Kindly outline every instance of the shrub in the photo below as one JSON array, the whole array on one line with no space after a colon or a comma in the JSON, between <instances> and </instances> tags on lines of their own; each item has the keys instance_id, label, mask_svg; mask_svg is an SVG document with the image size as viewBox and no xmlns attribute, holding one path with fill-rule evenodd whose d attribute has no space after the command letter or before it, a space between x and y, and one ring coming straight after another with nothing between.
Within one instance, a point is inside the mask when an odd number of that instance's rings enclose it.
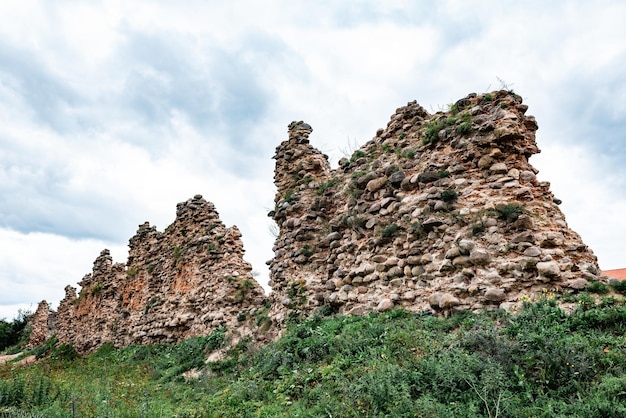
<instances>
[{"instance_id":1,"label":"shrub","mask_svg":"<svg viewBox=\"0 0 626 418\"><path fill-rule=\"evenodd\" d=\"M79 355L73 346L69 344L63 343L53 349L50 355L50 359L58 361L71 361L79 358Z\"/></svg>"},{"instance_id":2,"label":"shrub","mask_svg":"<svg viewBox=\"0 0 626 418\"><path fill-rule=\"evenodd\" d=\"M610 292L610 289L608 285L597 281L594 282L593 282L588 286L587 286L585 290L591 293L602 294L606 294Z\"/></svg>"},{"instance_id":3,"label":"shrub","mask_svg":"<svg viewBox=\"0 0 626 418\"><path fill-rule=\"evenodd\" d=\"M319 195L323 195L327 190L334 187L338 184L338 180L335 178L333 178L321 183L317 190L317 194Z\"/></svg>"},{"instance_id":4,"label":"shrub","mask_svg":"<svg viewBox=\"0 0 626 418\"><path fill-rule=\"evenodd\" d=\"M610 283L610 287L615 291L624 295L626 295L626 280L621 281L615 280L617 281L613 281Z\"/></svg>"},{"instance_id":5,"label":"shrub","mask_svg":"<svg viewBox=\"0 0 626 418\"><path fill-rule=\"evenodd\" d=\"M426 128L425 136L422 140L424 145L428 144L437 140L439 131L444 128L445 123L440 120L428 122L424 123Z\"/></svg>"},{"instance_id":6,"label":"shrub","mask_svg":"<svg viewBox=\"0 0 626 418\"><path fill-rule=\"evenodd\" d=\"M305 244L302 248L300 253L306 257L309 257L313 255L315 251L314 250L312 246L308 244Z\"/></svg>"},{"instance_id":7,"label":"shrub","mask_svg":"<svg viewBox=\"0 0 626 418\"><path fill-rule=\"evenodd\" d=\"M441 193L441 198L444 202L449 203L450 203L458 199L458 193L454 190L446 190Z\"/></svg>"},{"instance_id":8,"label":"shrub","mask_svg":"<svg viewBox=\"0 0 626 418\"><path fill-rule=\"evenodd\" d=\"M3 319L0 320L0 351L4 350L9 347L17 345L21 342L25 343L28 339L29 330L26 326L30 312L22 311L20 310L17 317L13 321L9 322Z\"/></svg>"},{"instance_id":9,"label":"shrub","mask_svg":"<svg viewBox=\"0 0 626 418\"><path fill-rule=\"evenodd\" d=\"M176 246L173 251L173 256L174 260L177 260L181 258L183 254L184 251L181 247L177 246Z\"/></svg>"},{"instance_id":10,"label":"shrub","mask_svg":"<svg viewBox=\"0 0 626 418\"><path fill-rule=\"evenodd\" d=\"M393 223L382 228L381 233L382 237L387 238L388 238L392 237L396 235L399 229L398 225L394 223Z\"/></svg>"},{"instance_id":11,"label":"shrub","mask_svg":"<svg viewBox=\"0 0 626 418\"><path fill-rule=\"evenodd\" d=\"M474 235L474 236L484 232L485 230L484 226L476 224L475 223L472 227L472 235Z\"/></svg>"},{"instance_id":12,"label":"shrub","mask_svg":"<svg viewBox=\"0 0 626 418\"><path fill-rule=\"evenodd\" d=\"M515 221L520 215L524 213L524 208L517 204L508 204L503 206L497 207L496 210L499 219L505 220L509 222Z\"/></svg>"},{"instance_id":13,"label":"shrub","mask_svg":"<svg viewBox=\"0 0 626 418\"><path fill-rule=\"evenodd\" d=\"M456 130L457 134L461 135L465 135L471 132L471 123L469 122L463 122L458 126Z\"/></svg>"},{"instance_id":14,"label":"shrub","mask_svg":"<svg viewBox=\"0 0 626 418\"><path fill-rule=\"evenodd\" d=\"M364 151L360 150L355 150L350 159L350 163L352 163L358 160L358 159L366 156L366 154Z\"/></svg>"}]
</instances>

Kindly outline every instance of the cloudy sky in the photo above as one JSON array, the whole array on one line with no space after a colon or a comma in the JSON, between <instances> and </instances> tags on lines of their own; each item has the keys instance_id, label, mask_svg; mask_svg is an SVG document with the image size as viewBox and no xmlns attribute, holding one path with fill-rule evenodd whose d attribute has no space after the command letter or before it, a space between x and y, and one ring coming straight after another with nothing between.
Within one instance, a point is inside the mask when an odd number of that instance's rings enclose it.
<instances>
[{"instance_id":1,"label":"cloudy sky","mask_svg":"<svg viewBox=\"0 0 626 418\"><path fill-rule=\"evenodd\" d=\"M101 249L109 247L116 261L125 262L128 240L145 220L162 230L174 220L176 203L200 193L215 204L226 225L238 225L243 232L246 257L266 286L266 261L272 257L271 220L265 215L273 205L273 154L292 120L303 120L313 125L312 143L336 161L384 127L395 109L414 99L432 113L474 91L479 93L501 88L501 80L523 97L540 126L536 139L543 152L530 161L540 170L539 179L550 181L571 226L593 248L603 269L626 267L626 25L625 1L342 1L90 1L1 0L0 11L0 317L12 318L19 308L33 310L42 298L57 306L66 284L75 285L90 269Z\"/></svg>"}]
</instances>

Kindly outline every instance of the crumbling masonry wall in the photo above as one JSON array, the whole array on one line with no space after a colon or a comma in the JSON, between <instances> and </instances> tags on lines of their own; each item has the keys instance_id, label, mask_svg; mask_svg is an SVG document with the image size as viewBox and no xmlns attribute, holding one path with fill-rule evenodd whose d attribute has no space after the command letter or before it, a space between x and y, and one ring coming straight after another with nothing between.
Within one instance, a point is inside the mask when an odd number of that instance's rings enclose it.
<instances>
[{"instance_id":1,"label":"crumbling masonry wall","mask_svg":"<svg viewBox=\"0 0 626 418\"><path fill-rule=\"evenodd\" d=\"M219 327L226 326L234 338L250 336L262 341L267 338L257 324L266 300L263 290L253 277L251 265L242 259L244 252L238 227L225 228L213 205L199 195L177 206L176 221L161 233L147 223L140 226L135 236L130 239L127 265L114 263L107 249L95 260L92 273L86 275L80 283L81 290L77 297L75 288L69 286L57 312L56 329L58 341L73 345L81 353L89 352L108 342L118 346L137 344L170 343L194 336L207 335Z\"/></svg>"},{"instance_id":2,"label":"crumbling masonry wall","mask_svg":"<svg viewBox=\"0 0 626 418\"><path fill-rule=\"evenodd\" d=\"M501 308L514 311L522 302L548 291L558 297L583 290L593 281L607 281L598 268L596 257L575 232L570 229L547 182L540 182L528 158L539 151L535 142L536 123L519 96L504 90L479 95L471 94L452 105L448 111L430 114L414 101L396 110L386 127L332 170L327 156L310 145L311 125L295 121L288 126L288 139L275 148L275 208L269 213L280 231L273 248L275 256L269 261L271 294L266 297L243 258L244 251L238 227L225 228L212 204L198 195L177 206L176 221L162 232L145 222L130 242L127 264L114 263L107 249L96 259L92 272L83 278L79 295L70 285L54 319L46 303L34 315L31 344L37 345L54 332L60 341L74 345L80 353L89 352L109 341L117 346L173 342L193 336L205 335L224 325L235 339L250 336L260 343L275 337L289 316L307 316L320 307L341 314L359 314L401 307L409 310L441 312Z\"/></svg>"},{"instance_id":3,"label":"crumbling masonry wall","mask_svg":"<svg viewBox=\"0 0 626 418\"><path fill-rule=\"evenodd\" d=\"M276 147L276 207L270 214L281 230L274 246L275 256L270 262L272 291L276 302L273 316L278 323L294 312L309 312L328 304L336 312L354 314L400 307L415 311L429 310L440 311L494 308L514 309L524 300L548 290L557 294L579 291L595 280L603 280L594 254L569 227L547 182L539 182L528 158L539 151L535 142L536 120L525 114L527 109L520 96L504 90L480 95L472 94L458 101L446 112L429 113L414 101L396 110L385 129L380 129L372 140L341 161L338 169L330 170L325 156L309 145L310 125L296 121L289 126L289 139Z\"/></svg>"}]
</instances>

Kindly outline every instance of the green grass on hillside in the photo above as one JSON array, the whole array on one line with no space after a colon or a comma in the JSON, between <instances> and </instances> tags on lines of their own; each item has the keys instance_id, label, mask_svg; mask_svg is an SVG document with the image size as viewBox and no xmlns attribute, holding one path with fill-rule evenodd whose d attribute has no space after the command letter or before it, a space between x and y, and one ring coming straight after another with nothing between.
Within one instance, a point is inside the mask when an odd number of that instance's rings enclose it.
<instances>
[{"instance_id":1,"label":"green grass on hillside","mask_svg":"<svg viewBox=\"0 0 626 418\"><path fill-rule=\"evenodd\" d=\"M595 306L588 296L574 313L566 315L549 299L527 305L518 315L510 315L503 311L455 314L446 318L397 310L365 316L313 317L291 326L280 340L257 351L250 350L245 340L234 347L222 361L205 363L206 355L223 344L224 330L219 330L211 336L191 339L172 346L132 346L119 350L106 345L90 356L73 358L71 347L57 347L43 360L29 367L0 366L0 412L5 407L5 416L86 417L548 417L626 417L626 308L622 302L609 299Z\"/></svg>"}]
</instances>

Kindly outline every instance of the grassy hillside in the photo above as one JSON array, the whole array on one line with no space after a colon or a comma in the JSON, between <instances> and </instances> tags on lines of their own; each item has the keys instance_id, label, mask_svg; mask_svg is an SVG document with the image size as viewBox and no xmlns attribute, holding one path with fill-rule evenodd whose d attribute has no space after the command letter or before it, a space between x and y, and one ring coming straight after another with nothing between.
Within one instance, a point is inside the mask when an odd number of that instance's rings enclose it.
<instances>
[{"instance_id":1,"label":"grassy hillside","mask_svg":"<svg viewBox=\"0 0 626 418\"><path fill-rule=\"evenodd\" d=\"M90 356L78 358L70 346L39 348L39 355L50 348L46 357L32 366L0 366L0 412L0 416L91 417L506 417L626 417L626 308L622 302L608 297L597 305L584 293L575 312L566 316L549 297L527 306L516 316L502 312L454 314L447 318L396 311L359 317L316 316L290 326L281 340L254 352L245 341L233 347L221 361L205 362L206 356L224 343L225 330L170 346L133 346L119 350L106 345Z\"/></svg>"}]
</instances>

